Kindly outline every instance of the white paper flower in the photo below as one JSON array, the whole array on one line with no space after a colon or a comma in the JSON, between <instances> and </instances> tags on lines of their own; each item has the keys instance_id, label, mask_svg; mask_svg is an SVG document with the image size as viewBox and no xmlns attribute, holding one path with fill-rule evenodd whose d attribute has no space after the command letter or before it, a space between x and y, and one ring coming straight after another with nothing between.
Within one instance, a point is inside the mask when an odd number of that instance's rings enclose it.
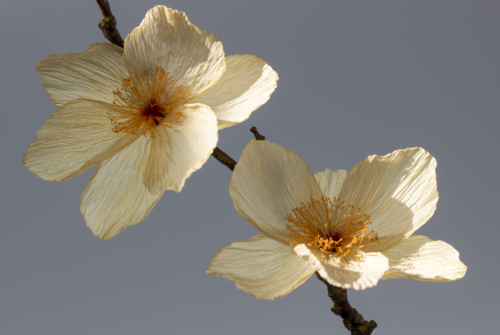
<instances>
[{"instance_id":1,"label":"white paper flower","mask_svg":"<svg viewBox=\"0 0 500 335\"><path fill-rule=\"evenodd\" d=\"M234 171L229 191L238 212L263 234L234 243L220 251L212 261L207 271L208 275L229 278L242 290L258 298L271 300L285 295L303 283L316 271L331 284L343 288L363 289L374 286L380 279L403 278L430 281L449 281L463 278L467 268L459 259L459 253L450 245L441 241L434 241L424 236L412 236L434 213L438 197L435 170L437 161L421 147L396 151L386 156L369 156L350 171L329 169L314 175L305 161L284 147L264 141L253 140L245 149Z\"/></svg>"},{"instance_id":2,"label":"white paper flower","mask_svg":"<svg viewBox=\"0 0 500 335\"><path fill-rule=\"evenodd\" d=\"M52 181L63 181L78 176L95 165L100 164L83 192L81 199L81 211L89 228L101 239L109 239L128 226L136 224L145 218L166 190L181 191L186 179L208 159L218 140L217 130L234 125L247 119L251 113L267 101L276 87L278 76L263 60L251 55L237 55L226 57L218 37L200 29L190 22L184 13L160 5L149 11L141 24L126 38L124 50L109 43L92 44L86 52L51 56L36 64L44 85L58 109L39 130L36 139L28 148L23 161L28 169L44 179Z\"/></svg>"}]
</instances>

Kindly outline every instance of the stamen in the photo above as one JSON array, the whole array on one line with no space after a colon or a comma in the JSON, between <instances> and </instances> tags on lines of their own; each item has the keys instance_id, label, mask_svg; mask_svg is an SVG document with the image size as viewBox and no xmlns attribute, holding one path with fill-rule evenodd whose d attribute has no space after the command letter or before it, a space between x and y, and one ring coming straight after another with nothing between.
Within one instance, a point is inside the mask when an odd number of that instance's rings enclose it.
<instances>
[{"instance_id":1,"label":"stamen","mask_svg":"<svg viewBox=\"0 0 500 335\"><path fill-rule=\"evenodd\" d=\"M116 133L129 133L136 136L151 134L151 138L158 136L157 126L162 126L168 128L182 120L182 111L176 109L185 104L185 97L188 93L181 85L177 85L177 81L172 77L162 68L157 67L154 69L149 69L142 75L138 75L125 79L122 84L122 88L114 91L115 99L113 102L113 107L108 113L113 127L112 131Z\"/></svg>"},{"instance_id":2,"label":"stamen","mask_svg":"<svg viewBox=\"0 0 500 335\"><path fill-rule=\"evenodd\" d=\"M301 203L301 207L295 207L285 219L292 224L285 226L291 233L292 242L289 245L294 246L304 243L310 246L314 246L323 252L323 257L338 257L342 258L352 251L364 249L371 242L378 241L378 234L372 231L367 234L367 226L371 223L369 215L361 214L361 209L355 210L353 206L349 205L346 206L345 202L335 198L331 200L327 197L322 197L321 200L314 200L312 197L308 203Z\"/></svg>"}]
</instances>

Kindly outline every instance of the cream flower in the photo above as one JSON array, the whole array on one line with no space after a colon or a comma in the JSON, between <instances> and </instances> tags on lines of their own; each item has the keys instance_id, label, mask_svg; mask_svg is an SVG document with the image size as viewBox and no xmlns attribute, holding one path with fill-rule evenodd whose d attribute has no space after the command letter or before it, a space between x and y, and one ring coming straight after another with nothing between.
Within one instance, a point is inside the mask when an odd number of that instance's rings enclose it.
<instances>
[{"instance_id":1,"label":"cream flower","mask_svg":"<svg viewBox=\"0 0 500 335\"><path fill-rule=\"evenodd\" d=\"M459 259L459 253L450 245L441 241L434 241L424 236L412 236L434 213L438 197L435 170L437 161L421 147L396 151L386 156L369 156L350 171L329 169L314 175L305 161L284 147L264 141L253 140L245 149L234 171L229 191L238 212L263 234L234 243L220 251L212 261L207 271L208 275L229 278L242 290L260 299L270 300L286 295L305 281L316 271L332 285L359 290L374 286L380 279L403 278L430 281L449 281L463 278L467 268Z\"/></svg>"},{"instance_id":2,"label":"cream flower","mask_svg":"<svg viewBox=\"0 0 500 335\"><path fill-rule=\"evenodd\" d=\"M145 218L166 190L181 191L186 179L208 159L218 140L218 129L235 125L247 119L251 113L267 101L276 87L278 76L266 62L253 55L237 55L225 57L219 37L200 29L190 22L184 13L160 5L149 11L141 24L126 38L124 49L107 43L92 44L86 52L50 56L36 65L43 84L58 108L39 130L36 139L28 148L23 160L28 169L44 179L52 181L64 181L79 175L100 163L84 190L81 199L81 211L89 228L101 239L110 239L126 227L140 222Z\"/></svg>"}]
</instances>

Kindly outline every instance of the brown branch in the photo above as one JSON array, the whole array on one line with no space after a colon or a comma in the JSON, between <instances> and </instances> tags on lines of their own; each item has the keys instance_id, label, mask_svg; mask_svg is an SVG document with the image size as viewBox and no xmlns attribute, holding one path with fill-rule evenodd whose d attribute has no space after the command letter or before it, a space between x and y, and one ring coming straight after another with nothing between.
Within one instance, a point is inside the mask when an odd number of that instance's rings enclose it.
<instances>
[{"instance_id":1,"label":"brown branch","mask_svg":"<svg viewBox=\"0 0 500 335\"><path fill-rule=\"evenodd\" d=\"M331 285L316 272L317 278L327 285L328 291L328 295L334 304L330 311L342 318L345 328L351 332L351 335L373 335L378 324L373 320L365 321L363 317L356 309L352 308L347 298L347 290L342 288Z\"/></svg>"},{"instance_id":2,"label":"brown branch","mask_svg":"<svg viewBox=\"0 0 500 335\"><path fill-rule=\"evenodd\" d=\"M111 11L110 6L108 0L96 0L97 3L102 13L104 18L100 21L98 25L102 32L105 38L112 43L122 48L124 47L124 42L119 32L116 27L116 20Z\"/></svg>"},{"instance_id":3,"label":"brown branch","mask_svg":"<svg viewBox=\"0 0 500 335\"><path fill-rule=\"evenodd\" d=\"M212 151L212 156L224 165L228 167L233 172L236 165L238 163L232 159L232 158L217 147L216 146L213 152Z\"/></svg>"},{"instance_id":4,"label":"brown branch","mask_svg":"<svg viewBox=\"0 0 500 335\"><path fill-rule=\"evenodd\" d=\"M327 285L328 291L328 295L335 304L331 309L333 313L342 317L344 325L351 333L351 335L373 335L377 326L375 321L365 321L362 315L352 308L347 299L347 290L331 285L316 272L316 276ZM124 48L124 42L119 32L116 28L116 20L112 13L108 0L96 0L104 17L100 22L99 26L105 38L112 43L120 47ZM217 147L215 147L212 156L233 172L237 162ZM254 134L256 140L265 140L265 136L261 135L255 126L249 130Z\"/></svg>"},{"instance_id":5,"label":"brown branch","mask_svg":"<svg viewBox=\"0 0 500 335\"><path fill-rule=\"evenodd\" d=\"M213 150L212 156L224 165L228 167L233 172L236 165L238 163L232 159L232 158L217 147ZM256 127L255 126L250 129L250 131L254 133L256 139L259 140L265 140L265 136L262 135L258 132Z\"/></svg>"}]
</instances>

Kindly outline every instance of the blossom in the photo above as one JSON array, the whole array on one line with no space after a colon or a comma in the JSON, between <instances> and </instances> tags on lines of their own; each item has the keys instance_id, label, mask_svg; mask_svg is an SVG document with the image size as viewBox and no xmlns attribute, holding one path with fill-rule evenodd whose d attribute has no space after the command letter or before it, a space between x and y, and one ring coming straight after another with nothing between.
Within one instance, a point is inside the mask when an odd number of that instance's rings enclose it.
<instances>
[{"instance_id":1,"label":"blossom","mask_svg":"<svg viewBox=\"0 0 500 335\"><path fill-rule=\"evenodd\" d=\"M245 149L234 171L229 191L237 211L263 234L246 240L238 241L221 250L212 261L207 271L208 275L223 277L235 282L238 288L260 299L270 300L286 295L305 281L315 272L334 286L359 290L376 285L380 279L401 278L429 281L449 281L463 278L467 268L459 259L459 253L447 243L412 234L432 216L436 208L438 197L435 170L437 161L421 147L398 150L386 156L369 156L349 171L328 169L314 175L305 161L284 147L264 141L253 140Z\"/></svg>"},{"instance_id":2,"label":"blossom","mask_svg":"<svg viewBox=\"0 0 500 335\"><path fill-rule=\"evenodd\" d=\"M251 113L267 101L276 87L278 76L266 62L253 55L236 55L225 57L219 38L195 26L184 13L160 5L149 10L141 24L125 40L124 49L108 43L92 44L86 52L49 56L37 64L37 71L42 75L42 82L57 108L37 133L36 139L28 148L24 158L26 167L40 177L50 181L63 181L78 176L94 166L100 164L86 186L81 197L81 211L89 228L101 239L110 239L126 227L142 222L166 190L181 191L187 178L204 164L216 146L219 129L232 126L246 120Z\"/></svg>"}]
</instances>

